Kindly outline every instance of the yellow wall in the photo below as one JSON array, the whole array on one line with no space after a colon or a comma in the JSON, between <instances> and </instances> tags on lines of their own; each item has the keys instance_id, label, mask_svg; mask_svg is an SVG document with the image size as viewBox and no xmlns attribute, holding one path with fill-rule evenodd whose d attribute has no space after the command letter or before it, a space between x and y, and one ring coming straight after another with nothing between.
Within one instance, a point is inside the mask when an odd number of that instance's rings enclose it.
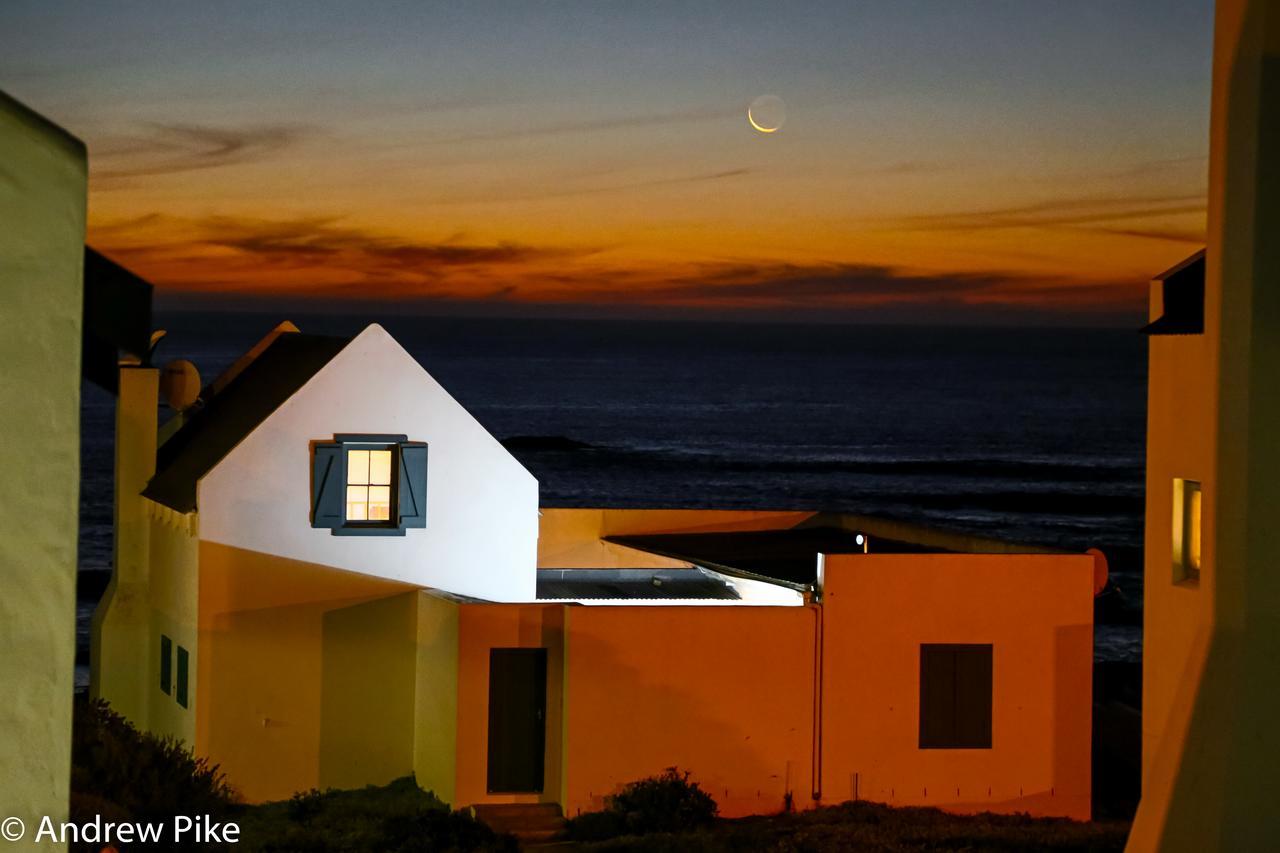
<instances>
[{"instance_id":1,"label":"yellow wall","mask_svg":"<svg viewBox=\"0 0 1280 853\"><path fill-rule=\"evenodd\" d=\"M8 695L0 707L0 815L20 817L30 826L43 814L60 821L66 815L70 766L71 703L74 685L76 554L79 483L80 348L86 185L85 149L80 142L0 92L0 274L5 304L0 313L0 387L5 404L0 409L0 467L7 473L0 500L0 682ZM36 849L59 849L61 845L41 844Z\"/></svg>"},{"instance_id":2,"label":"yellow wall","mask_svg":"<svg viewBox=\"0 0 1280 853\"><path fill-rule=\"evenodd\" d=\"M421 591L418 595L417 626L417 654L415 676L414 745L413 764L415 776L419 786L432 792L445 803L456 803L458 699L458 656L459 604Z\"/></svg>"},{"instance_id":3,"label":"yellow wall","mask_svg":"<svg viewBox=\"0 0 1280 853\"><path fill-rule=\"evenodd\" d=\"M148 506L148 550L151 566L148 593L149 610L145 645L149 652L145 667L139 668L147 674L143 693L147 699L147 728L156 734L175 737L192 746L195 742L195 701L199 655L198 634L198 541L191 533L193 521L147 500ZM161 634L171 638L173 646L174 691L167 695L159 687ZM189 660L188 705L185 709L176 701L177 649L187 649Z\"/></svg>"},{"instance_id":4,"label":"yellow wall","mask_svg":"<svg viewBox=\"0 0 1280 853\"><path fill-rule=\"evenodd\" d=\"M415 686L419 592L405 592L387 598L330 610L322 615L321 642L321 682L319 788L355 788L370 784L382 784L408 775L414 770Z\"/></svg>"},{"instance_id":5,"label":"yellow wall","mask_svg":"<svg viewBox=\"0 0 1280 853\"><path fill-rule=\"evenodd\" d=\"M108 701L114 709L143 729L148 728L153 689L158 690L153 664L158 667L158 642L152 627L150 581L150 533L152 525L147 502L140 494L155 469L158 372L155 368L125 367L120 369L115 422L114 497L114 541L112 578L93 615L91 646L91 695Z\"/></svg>"},{"instance_id":6,"label":"yellow wall","mask_svg":"<svg viewBox=\"0 0 1280 853\"><path fill-rule=\"evenodd\" d=\"M196 689L196 751L219 765L249 802L287 798L295 792L338 782L355 786L389 781L413 770L413 737L409 726L414 686L413 651L417 630L413 587L361 575L204 542L200 543L200 583L198 679ZM371 744L377 758L367 765L359 755L335 764L336 750L363 737ZM332 692L334 687L359 685L371 678L384 682L383 692L345 698ZM348 645L363 629L382 639L353 649ZM378 600L381 606L358 607ZM395 701L382 703L383 694Z\"/></svg>"},{"instance_id":7,"label":"yellow wall","mask_svg":"<svg viewBox=\"0 0 1280 853\"><path fill-rule=\"evenodd\" d=\"M604 798L625 784L678 764L714 796L724 816L781 811L787 790L793 791L797 809L811 805L813 743L815 607L630 607L567 607L566 768L565 814L602 808Z\"/></svg>"},{"instance_id":8,"label":"yellow wall","mask_svg":"<svg viewBox=\"0 0 1280 853\"><path fill-rule=\"evenodd\" d=\"M604 537L652 533L777 529L793 526L812 516L810 512L778 512L717 510L576 509L543 508L539 522L538 566L546 568L656 568L685 567L688 563L601 541Z\"/></svg>"},{"instance_id":9,"label":"yellow wall","mask_svg":"<svg viewBox=\"0 0 1280 853\"><path fill-rule=\"evenodd\" d=\"M1017 811L1086 819L1090 816L1090 769L1093 585L1094 561L1092 555L885 555L827 556L824 570L823 800L836 803L857 796L898 805L930 805L958 811ZM991 643L993 647L992 749L919 749L920 644L925 643Z\"/></svg>"}]
</instances>

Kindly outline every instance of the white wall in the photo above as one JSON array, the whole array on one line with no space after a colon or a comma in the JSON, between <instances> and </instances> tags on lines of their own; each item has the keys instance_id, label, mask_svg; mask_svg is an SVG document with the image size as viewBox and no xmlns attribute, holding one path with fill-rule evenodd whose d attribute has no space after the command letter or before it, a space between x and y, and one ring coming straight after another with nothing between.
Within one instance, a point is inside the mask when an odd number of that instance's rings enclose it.
<instances>
[{"instance_id":1,"label":"white wall","mask_svg":"<svg viewBox=\"0 0 1280 853\"><path fill-rule=\"evenodd\" d=\"M203 540L495 601L534 601L538 527L538 482L378 324L364 330L278 410L272 414L201 480L198 490L199 528ZM311 441L331 440L335 433L390 433L429 443L426 529L409 529L404 536L338 536L310 526Z\"/></svg>"}]
</instances>

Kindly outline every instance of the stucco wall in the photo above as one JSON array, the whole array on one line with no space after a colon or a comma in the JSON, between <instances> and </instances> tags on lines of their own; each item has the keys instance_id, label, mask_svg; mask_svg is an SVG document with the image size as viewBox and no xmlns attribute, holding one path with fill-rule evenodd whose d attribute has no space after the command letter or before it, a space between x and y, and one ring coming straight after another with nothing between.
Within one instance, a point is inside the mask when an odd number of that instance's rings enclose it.
<instances>
[{"instance_id":1,"label":"stucco wall","mask_svg":"<svg viewBox=\"0 0 1280 853\"><path fill-rule=\"evenodd\" d=\"M797 809L809 806L813 745L815 612L813 608L573 607L567 610L566 770L565 812L570 815L602 807L604 798L626 783L658 773L672 765L688 771L715 797L724 816L781 811L787 790L793 791Z\"/></svg>"},{"instance_id":2,"label":"stucco wall","mask_svg":"<svg viewBox=\"0 0 1280 853\"><path fill-rule=\"evenodd\" d=\"M1142 756L1144 778L1148 774L1179 691L1184 689L1192 649L1205 628L1213 579L1212 520L1209 508L1216 492L1213 461L1216 408L1217 335L1211 332L1200 335L1152 336L1149 342L1149 358L1144 590ZM1201 482L1204 505L1201 577L1198 583L1173 583L1173 481L1175 477Z\"/></svg>"},{"instance_id":3,"label":"stucco wall","mask_svg":"<svg viewBox=\"0 0 1280 853\"><path fill-rule=\"evenodd\" d=\"M417 628L417 654L415 679L414 744L414 774L419 786L432 792L446 803L455 804L456 795L459 659L459 604L421 591L418 595Z\"/></svg>"},{"instance_id":4,"label":"stucco wall","mask_svg":"<svg viewBox=\"0 0 1280 853\"><path fill-rule=\"evenodd\" d=\"M0 681L7 695L0 707L0 815L23 818L29 827L44 814L60 820L67 811L75 639L75 583L79 480L79 415L82 278L86 189L85 149L80 142L0 93L0 278L5 299L0 315L0 435L0 463L7 476L0 495ZM57 849L43 843L34 849Z\"/></svg>"},{"instance_id":5,"label":"stucco wall","mask_svg":"<svg viewBox=\"0 0 1280 853\"><path fill-rule=\"evenodd\" d=\"M825 569L823 781L824 801L837 802L857 796L898 805L931 805L959 811L1021 811L1086 819L1090 813L1092 626L1094 558L1088 555L883 555L828 556ZM920 645L924 643L991 643L993 648L992 749L919 749Z\"/></svg>"},{"instance_id":6,"label":"stucco wall","mask_svg":"<svg viewBox=\"0 0 1280 853\"><path fill-rule=\"evenodd\" d=\"M459 609L457 705L457 773L454 806L459 807L477 803L560 802L563 788L562 760L563 756L564 636L565 607L561 605L492 605L464 604ZM547 648L546 731L543 792L536 794L488 794L487 786L489 661L491 648Z\"/></svg>"},{"instance_id":7,"label":"stucco wall","mask_svg":"<svg viewBox=\"0 0 1280 853\"><path fill-rule=\"evenodd\" d=\"M538 527L536 480L379 326L370 326L227 455L198 485L201 538L206 541L495 601L534 601ZM310 527L311 441L330 440L335 433L398 433L429 444L426 528L409 530L405 536L333 536L329 530Z\"/></svg>"},{"instance_id":8,"label":"stucco wall","mask_svg":"<svg viewBox=\"0 0 1280 853\"><path fill-rule=\"evenodd\" d=\"M411 588L367 576L202 542L200 546L200 594L198 679L194 687L196 714L196 752L218 764L248 801L279 799L337 780L355 787L408 774L413 765L412 737L407 714L412 714L416 621L399 610L401 603L388 601L385 607L357 607L377 600L417 595ZM366 694L365 719L331 688L336 683L350 686L372 677L384 679L389 701L383 705L376 694ZM336 747L366 739L380 757L370 765L354 754L347 763L334 764ZM348 646L363 629L372 638L355 649Z\"/></svg>"}]
</instances>

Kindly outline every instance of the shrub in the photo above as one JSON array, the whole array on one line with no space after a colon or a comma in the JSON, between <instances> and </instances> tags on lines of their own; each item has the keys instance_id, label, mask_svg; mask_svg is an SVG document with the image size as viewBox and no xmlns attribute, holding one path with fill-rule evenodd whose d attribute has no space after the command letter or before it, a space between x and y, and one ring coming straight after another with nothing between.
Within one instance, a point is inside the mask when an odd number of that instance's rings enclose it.
<instances>
[{"instance_id":1,"label":"shrub","mask_svg":"<svg viewBox=\"0 0 1280 853\"><path fill-rule=\"evenodd\" d=\"M225 814L235 798L219 768L198 757L176 740L142 732L101 700L82 700L76 702L73 719L71 789L84 802L106 801L114 805L113 812L141 821L170 818L177 814Z\"/></svg>"},{"instance_id":2,"label":"shrub","mask_svg":"<svg viewBox=\"0 0 1280 853\"><path fill-rule=\"evenodd\" d=\"M345 791L334 790L297 793L291 800L244 808L239 817L241 842L236 849L245 853L439 853L455 851L484 851L488 853L513 853L517 849L514 837L501 836L463 812L454 812L430 793L420 789L411 776L381 786Z\"/></svg>"},{"instance_id":3,"label":"shrub","mask_svg":"<svg viewBox=\"0 0 1280 853\"><path fill-rule=\"evenodd\" d=\"M695 782L690 781L690 773L671 766L658 775L627 784L622 790L607 799L604 811L580 815L569 822L568 831L571 838L582 840L596 840L625 835L640 835L648 833L670 833L691 831L711 824L719 811L714 799Z\"/></svg>"}]
</instances>

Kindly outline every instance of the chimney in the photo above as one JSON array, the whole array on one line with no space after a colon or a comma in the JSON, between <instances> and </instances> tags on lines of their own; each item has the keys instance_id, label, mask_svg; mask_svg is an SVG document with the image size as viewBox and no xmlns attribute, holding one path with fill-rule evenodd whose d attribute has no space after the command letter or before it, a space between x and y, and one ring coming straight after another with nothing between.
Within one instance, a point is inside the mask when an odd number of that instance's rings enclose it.
<instances>
[{"instance_id":1,"label":"chimney","mask_svg":"<svg viewBox=\"0 0 1280 853\"><path fill-rule=\"evenodd\" d=\"M108 701L116 711L144 729L147 724L150 649L152 640L149 580L150 521L141 493L154 473L156 464L159 370L132 362L120 364L116 412L114 518L114 564L112 577L94 613L92 623L90 696Z\"/></svg>"}]
</instances>

